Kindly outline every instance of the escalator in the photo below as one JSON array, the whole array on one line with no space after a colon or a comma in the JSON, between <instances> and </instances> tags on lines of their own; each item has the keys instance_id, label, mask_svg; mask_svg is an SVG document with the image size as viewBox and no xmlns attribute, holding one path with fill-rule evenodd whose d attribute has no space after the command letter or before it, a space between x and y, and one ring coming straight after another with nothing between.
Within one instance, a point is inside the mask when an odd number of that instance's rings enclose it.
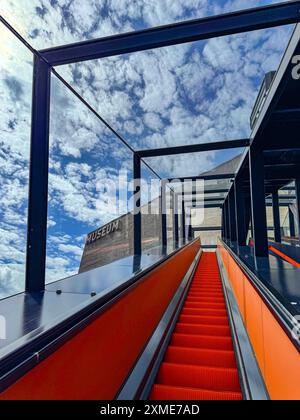
<instances>
[{"instance_id":1,"label":"escalator","mask_svg":"<svg viewBox=\"0 0 300 420\"><path fill-rule=\"evenodd\" d=\"M170 342L159 370L149 397L152 400L182 400L186 399L203 400L239 400L243 399L235 356L222 284L216 254L207 252L203 253L199 264L196 270Z\"/></svg>"},{"instance_id":2,"label":"escalator","mask_svg":"<svg viewBox=\"0 0 300 420\"><path fill-rule=\"evenodd\" d=\"M40 335L33 337L22 347L14 349L0 365L0 400L19 399L33 399L174 400L267 400L271 391L271 397L299 397L298 374L300 367L298 350L270 310L273 297L264 295L256 278L242 264L227 245L220 241L217 253L203 252L199 241L195 240L130 279L108 293L91 298L89 303L81 307L49 329L39 330ZM272 364L272 371L282 380L276 381L265 374L264 365L265 360ZM50 292L51 302L70 295ZM277 303L271 307L280 316ZM282 354L287 355L284 359L284 366L280 364ZM281 350L274 353L274 348Z\"/></svg>"}]
</instances>

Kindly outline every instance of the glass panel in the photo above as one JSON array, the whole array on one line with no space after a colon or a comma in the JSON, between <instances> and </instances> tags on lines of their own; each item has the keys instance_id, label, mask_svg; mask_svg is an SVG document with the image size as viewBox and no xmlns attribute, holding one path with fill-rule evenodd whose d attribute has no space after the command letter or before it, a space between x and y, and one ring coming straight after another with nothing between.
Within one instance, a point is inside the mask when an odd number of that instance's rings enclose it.
<instances>
[{"instance_id":1,"label":"glass panel","mask_svg":"<svg viewBox=\"0 0 300 420\"><path fill-rule=\"evenodd\" d=\"M45 2L34 0L29 2L8 0L1 0L0 13L30 42L38 49L88 39L93 39L109 35L161 25L190 19L203 17L225 12L234 11L257 6L280 2L282 0L240 0L236 2L229 0L158 0L154 1L140 0L124 0L120 1L112 0L101 2L94 0L85 0L83 8L81 0L52 0Z\"/></svg>"},{"instance_id":2,"label":"glass panel","mask_svg":"<svg viewBox=\"0 0 300 420\"><path fill-rule=\"evenodd\" d=\"M204 219L200 219L199 214L199 210L195 209L192 209L192 227L195 233L195 238L200 236L202 245L209 246L214 246L217 244L217 240L221 235L221 230L216 229L221 227L221 209L218 207L213 208L209 207L209 208L206 207L204 211Z\"/></svg>"},{"instance_id":3,"label":"glass panel","mask_svg":"<svg viewBox=\"0 0 300 420\"><path fill-rule=\"evenodd\" d=\"M161 246L161 211L160 188L160 181L147 167L143 162L141 166L142 187L141 185L142 197L141 203L142 205L142 251L156 252L157 248Z\"/></svg>"},{"instance_id":4,"label":"glass panel","mask_svg":"<svg viewBox=\"0 0 300 420\"><path fill-rule=\"evenodd\" d=\"M227 150L186 154L148 158L144 160L163 178L173 179L191 176L196 176L219 175L235 173L238 167L241 157L243 149L230 149L232 150Z\"/></svg>"},{"instance_id":5,"label":"glass panel","mask_svg":"<svg viewBox=\"0 0 300 420\"><path fill-rule=\"evenodd\" d=\"M173 251L175 246L174 241L175 241L174 230L174 190L172 184L167 184L166 189L166 200L167 222L167 245L169 252Z\"/></svg>"},{"instance_id":6,"label":"glass panel","mask_svg":"<svg viewBox=\"0 0 300 420\"><path fill-rule=\"evenodd\" d=\"M25 269L28 195L29 163L30 140L31 107L32 85L32 65L33 59L32 55L7 28L0 23L0 94L1 100L0 123L0 141L1 145L0 156L0 177L1 191L0 224L1 243L0 248L0 298L25 290Z\"/></svg>"},{"instance_id":7,"label":"glass panel","mask_svg":"<svg viewBox=\"0 0 300 420\"><path fill-rule=\"evenodd\" d=\"M297 217L295 217L297 214L297 210L295 184L293 181L292 183L283 188L279 190L279 197L281 203L290 203L289 207L280 207L280 213L282 232L283 240L289 240L292 235L290 223L290 218L294 219L295 234L296 238L298 234Z\"/></svg>"},{"instance_id":8,"label":"glass panel","mask_svg":"<svg viewBox=\"0 0 300 420\"><path fill-rule=\"evenodd\" d=\"M136 150L181 145L246 138L250 136L250 118L258 93L266 72L277 69L290 37L292 28L286 27L254 32L164 48L58 67L58 71L74 88L78 90L105 119L117 129Z\"/></svg>"},{"instance_id":9,"label":"glass panel","mask_svg":"<svg viewBox=\"0 0 300 420\"><path fill-rule=\"evenodd\" d=\"M128 214L132 193L132 154L103 124L100 120L85 107L56 77L52 75L50 142L49 214L47 252L47 283L52 281L100 266L132 253L132 215Z\"/></svg>"},{"instance_id":10,"label":"glass panel","mask_svg":"<svg viewBox=\"0 0 300 420\"><path fill-rule=\"evenodd\" d=\"M266 208L267 220L268 238L272 240L274 240L274 233L275 235L274 229L274 225L273 212L272 207L268 206ZM268 204L268 201L267 202Z\"/></svg>"}]
</instances>

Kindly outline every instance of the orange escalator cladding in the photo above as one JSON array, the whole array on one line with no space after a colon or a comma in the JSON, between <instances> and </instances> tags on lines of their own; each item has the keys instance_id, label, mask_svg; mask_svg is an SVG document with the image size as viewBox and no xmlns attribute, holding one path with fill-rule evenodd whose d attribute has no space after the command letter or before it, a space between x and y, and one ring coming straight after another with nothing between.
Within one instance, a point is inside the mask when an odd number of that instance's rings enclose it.
<instances>
[{"instance_id":1,"label":"orange escalator cladding","mask_svg":"<svg viewBox=\"0 0 300 420\"><path fill-rule=\"evenodd\" d=\"M150 395L150 400L242 400L242 394L230 330L228 318L216 254L207 252L203 253L192 282L163 361L160 368Z\"/></svg>"}]
</instances>

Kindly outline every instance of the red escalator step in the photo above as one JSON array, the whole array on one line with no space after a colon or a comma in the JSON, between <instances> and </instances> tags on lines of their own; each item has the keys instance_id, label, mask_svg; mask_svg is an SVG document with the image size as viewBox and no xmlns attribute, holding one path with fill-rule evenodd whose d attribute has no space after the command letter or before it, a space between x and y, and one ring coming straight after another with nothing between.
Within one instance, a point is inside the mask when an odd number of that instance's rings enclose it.
<instances>
[{"instance_id":1,"label":"red escalator step","mask_svg":"<svg viewBox=\"0 0 300 420\"><path fill-rule=\"evenodd\" d=\"M175 330L176 333L183 334L203 335L210 336L230 336L230 330L229 326L209 325L205 325L197 324L199 325L191 324L187 324L177 323Z\"/></svg>"},{"instance_id":2,"label":"red escalator step","mask_svg":"<svg viewBox=\"0 0 300 420\"><path fill-rule=\"evenodd\" d=\"M191 297L203 297L220 298L224 298L224 296L223 292L215 292L199 291L195 291L193 292L189 292L188 296Z\"/></svg>"},{"instance_id":3,"label":"red escalator step","mask_svg":"<svg viewBox=\"0 0 300 420\"><path fill-rule=\"evenodd\" d=\"M216 367L231 368L236 368L235 356L233 351L209 350L205 349L187 348L181 347L169 346L164 359L166 363L195 365L204 366Z\"/></svg>"},{"instance_id":4,"label":"red escalator step","mask_svg":"<svg viewBox=\"0 0 300 420\"><path fill-rule=\"evenodd\" d=\"M192 297L188 295L186 299L185 303L192 302L196 302L200 304L203 303L208 303L225 304L225 299L222 297L217 298L215 297L204 297L206 296L198 297Z\"/></svg>"},{"instance_id":5,"label":"red escalator step","mask_svg":"<svg viewBox=\"0 0 300 420\"><path fill-rule=\"evenodd\" d=\"M217 309L226 310L226 306L224 302L214 303L216 302L195 302L185 301L185 303L183 307L185 309L191 308L200 309L200 308L205 309Z\"/></svg>"},{"instance_id":6,"label":"red escalator step","mask_svg":"<svg viewBox=\"0 0 300 420\"><path fill-rule=\"evenodd\" d=\"M183 308L182 312L182 315L196 315L213 316L222 316L226 317L227 313L225 309L215 309L197 308Z\"/></svg>"},{"instance_id":7,"label":"red escalator step","mask_svg":"<svg viewBox=\"0 0 300 420\"><path fill-rule=\"evenodd\" d=\"M183 323L194 324L218 325L229 325L228 318L226 317L218 317L198 316L184 315L180 315L179 320L179 322Z\"/></svg>"},{"instance_id":8,"label":"red escalator step","mask_svg":"<svg viewBox=\"0 0 300 420\"><path fill-rule=\"evenodd\" d=\"M223 288L215 253L203 253L189 290L163 361L161 365L154 385L149 399L158 400L241 400L242 396L226 306Z\"/></svg>"},{"instance_id":9,"label":"red escalator step","mask_svg":"<svg viewBox=\"0 0 300 420\"><path fill-rule=\"evenodd\" d=\"M163 362L160 368L157 379L157 383L167 385L194 388L198 388L216 391L223 391L240 392L239 378L237 369L223 368L206 367L190 365L174 364Z\"/></svg>"},{"instance_id":10,"label":"red escalator step","mask_svg":"<svg viewBox=\"0 0 300 420\"><path fill-rule=\"evenodd\" d=\"M211 284L207 285L205 284L201 284L203 285L193 285L190 287L190 291L197 290L201 290L206 289L208 291L223 291L221 285L215 285Z\"/></svg>"},{"instance_id":11,"label":"red escalator step","mask_svg":"<svg viewBox=\"0 0 300 420\"><path fill-rule=\"evenodd\" d=\"M226 337L206 336L202 335L182 334L174 333L171 340L171 345L184 347L201 348L210 349L229 350L233 350L232 340L231 337Z\"/></svg>"},{"instance_id":12,"label":"red escalator step","mask_svg":"<svg viewBox=\"0 0 300 420\"><path fill-rule=\"evenodd\" d=\"M199 389L183 387L178 387L162 385L154 385L150 396L150 400L215 400L219 401L224 400L242 400L242 394L238 392L223 392L211 391Z\"/></svg>"}]
</instances>

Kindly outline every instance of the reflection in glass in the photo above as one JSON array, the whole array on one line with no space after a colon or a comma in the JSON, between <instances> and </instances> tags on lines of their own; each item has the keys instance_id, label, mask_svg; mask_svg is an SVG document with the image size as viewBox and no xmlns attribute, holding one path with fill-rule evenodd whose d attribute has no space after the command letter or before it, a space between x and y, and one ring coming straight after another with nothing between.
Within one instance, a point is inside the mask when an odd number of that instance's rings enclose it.
<instances>
[{"instance_id":1,"label":"reflection in glass","mask_svg":"<svg viewBox=\"0 0 300 420\"><path fill-rule=\"evenodd\" d=\"M22 291L25 287L25 270L26 248L28 193L30 139L32 80L32 65L33 59L32 55L6 27L0 23L0 95L1 99L0 122L0 176L1 194L0 217L0 298Z\"/></svg>"},{"instance_id":2,"label":"reflection in glass","mask_svg":"<svg viewBox=\"0 0 300 420\"><path fill-rule=\"evenodd\" d=\"M132 194L129 187L132 182L132 154L103 124L100 120L85 107L56 77L52 75L50 132L49 206L47 253L47 266L46 281L49 282L100 266L132 253L132 218L129 214L128 202Z\"/></svg>"},{"instance_id":3,"label":"reflection in glass","mask_svg":"<svg viewBox=\"0 0 300 420\"><path fill-rule=\"evenodd\" d=\"M141 186L142 196L141 202L142 208L142 251L147 251L148 253L155 252L161 245L162 234L161 231L161 216L160 181L147 167L143 162L141 165L141 172L142 182Z\"/></svg>"}]
</instances>

